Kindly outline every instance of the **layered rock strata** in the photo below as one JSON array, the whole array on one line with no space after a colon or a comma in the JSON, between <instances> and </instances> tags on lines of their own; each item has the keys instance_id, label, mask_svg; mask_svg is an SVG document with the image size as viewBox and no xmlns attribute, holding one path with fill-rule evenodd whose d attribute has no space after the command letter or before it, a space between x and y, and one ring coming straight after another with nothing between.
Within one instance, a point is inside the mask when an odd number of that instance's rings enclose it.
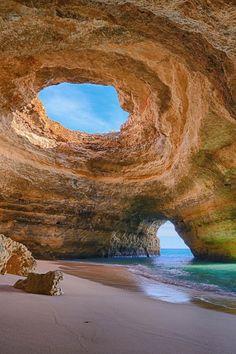
<instances>
[{"instance_id":1,"label":"layered rock strata","mask_svg":"<svg viewBox=\"0 0 236 354\"><path fill-rule=\"evenodd\" d=\"M117 253L134 254L146 249L151 254L159 251L148 226L154 223L156 229L166 220L171 220L181 236L196 256L211 259L236 259L236 196L235 51L235 7L233 1L211 0L159 0L155 1L141 0L93 0L46 1L40 0L2 0L0 6L0 60L1 64L0 83L0 232L22 242L37 256L42 258L104 256ZM128 120L117 133L94 135L70 131L49 119L36 95L43 88L60 82L110 84L117 89L122 107L130 113Z\"/></svg>"},{"instance_id":2,"label":"layered rock strata","mask_svg":"<svg viewBox=\"0 0 236 354\"><path fill-rule=\"evenodd\" d=\"M54 296L58 296L63 294L63 292L59 284L63 279L63 273L60 271L50 271L44 274L32 273L28 274L27 278L18 280L14 285L15 288L20 289L26 292L30 293L46 295Z\"/></svg>"},{"instance_id":3,"label":"layered rock strata","mask_svg":"<svg viewBox=\"0 0 236 354\"><path fill-rule=\"evenodd\" d=\"M149 222L143 221L134 233L129 233L127 230L123 232L119 231L114 231L111 236L110 242L110 247L108 251L108 256L139 256L144 254L148 257L151 255L160 255L160 243L159 239L156 234L159 226L159 222Z\"/></svg>"},{"instance_id":4,"label":"layered rock strata","mask_svg":"<svg viewBox=\"0 0 236 354\"><path fill-rule=\"evenodd\" d=\"M36 262L31 253L24 245L18 242L14 241L9 238L5 237L4 235L0 235L0 274L4 274L8 273L18 275L26 276L36 268Z\"/></svg>"}]
</instances>

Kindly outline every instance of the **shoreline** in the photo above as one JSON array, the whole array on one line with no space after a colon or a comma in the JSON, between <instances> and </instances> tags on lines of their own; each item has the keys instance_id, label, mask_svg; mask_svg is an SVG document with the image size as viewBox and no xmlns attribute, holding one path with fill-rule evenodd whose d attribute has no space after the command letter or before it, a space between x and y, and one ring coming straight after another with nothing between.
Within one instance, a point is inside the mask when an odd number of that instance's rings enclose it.
<instances>
[{"instance_id":1,"label":"shoreline","mask_svg":"<svg viewBox=\"0 0 236 354\"><path fill-rule=\"evenodd\" d=\"M89 280L103 285L110 286L116 288L120 288L126 290L134 291L138 292L140 289L138 282L136 278L126 267L118 265L111 265L92 263L86 263L74 261L56 261L55 265L58 263L60 270L66 273L80 278Z\"/></svg>"},{"instance_id":2,"label":"shoreline","mask_svg":"<svg viewBox=\"0 0 236 354\"><path fill-rule=\"evenodd\" d=\"M29 294L12 287L15 281L23 277L11 275L0 275L0 287L1 301L0 314L1 318L0 329L1 333L0 340L1 351L5 354L17 353L22 354L42 353L73 354L173 354L232 354L235 350L235 331L236 319L234 315L202 308L191 303L181 304L169 303L148 297L143 293L127 289L104 285L100 283L64 273L64 279L61 285L65 294L57 297ZM60 268L60 261L38 261L37 272L42 273Z\"/></svg>"},{"instance_id":3,"label":"shoreline","mask_svg":"<svg viewBox=\"0 0 236 354\"><path fill-rule=\"evenodd\" d=\"M178 284L165 281L155 280L149 276L146 276L133 271L132 267L116 264L102 264L94 262L72 261L55 261L55 264L59 263L61 270L66 273L72 275L98 283L116 288L121 288L126 290L139 292L150 298L170 303L181 304L191 303L197 306L208 309L232 314L236 316L236 297L234 296L218 294L208 290L201 290L185 286L182 284Z\"/></svg>"}]
</instances>

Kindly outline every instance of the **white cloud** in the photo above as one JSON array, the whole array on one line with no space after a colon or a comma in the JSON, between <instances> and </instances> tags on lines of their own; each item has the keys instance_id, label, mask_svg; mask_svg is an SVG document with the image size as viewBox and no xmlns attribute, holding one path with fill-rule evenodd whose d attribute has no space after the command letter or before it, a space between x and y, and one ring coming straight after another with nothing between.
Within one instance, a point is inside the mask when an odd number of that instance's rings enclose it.
<instances>
[{"instance_id":1,"label":"white cloud","mask_svg":"<svg viewBox=\"0 0 236 354\"><path fill-rule=\"evenodd\" d=\"M91 132L106 132L114 130L119 130L120 125L123 124L124 116L121 109L112 102L109 102L105 95L102 99L98 97L97 101L92 101L90 96L85 94L82 89L74 91L67 87L71 84L63 84L61 85L49 87L41 91L39 96L45 107L49 118L57 121L70 129ZM96 104L101 105L97 108Z\"/></svg>"},{"instance_id":2,"label":"white cloud","mask_svg":"<svg viewBox=\"0 0 236 354\"><path fill-rule=\"evenodd\" d=\"M187 248L186 244L183 241L175 230L174 225L169 221L168 221L160 227L157 233L161 243L161 247L164 248Z\"/></svg>"}]
</instances>

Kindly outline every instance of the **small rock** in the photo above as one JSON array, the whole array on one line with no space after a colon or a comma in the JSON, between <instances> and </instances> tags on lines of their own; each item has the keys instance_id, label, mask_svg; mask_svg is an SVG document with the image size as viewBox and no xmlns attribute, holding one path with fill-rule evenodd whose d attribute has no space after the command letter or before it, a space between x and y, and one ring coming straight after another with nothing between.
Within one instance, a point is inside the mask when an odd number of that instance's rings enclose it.
<instances>
[{"instance_id":1,"label":"small rock","mask_svg":"<svg viewBox=\"0 0 236 354\"><path fill-rule=\"evenodd\" d=\"M63 293L62 289L59 286L59 282L63 280L63 273L60 271L49 271L48 273L42 274L34 273L30 273L26 279L21 279L17 281L14 285L15 288L24 290L25 292L37 294L41 294L55 296L62 295Z\"/></svg>"}]
</instances>

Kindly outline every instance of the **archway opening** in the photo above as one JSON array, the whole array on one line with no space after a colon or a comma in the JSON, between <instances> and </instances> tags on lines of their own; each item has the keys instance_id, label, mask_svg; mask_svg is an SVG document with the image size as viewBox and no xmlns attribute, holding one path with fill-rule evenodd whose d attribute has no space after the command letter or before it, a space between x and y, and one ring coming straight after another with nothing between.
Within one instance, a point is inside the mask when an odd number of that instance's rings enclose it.
<instances>
[{"instance_id":1,"label":"archway opening","mask_svg":"<svg viewBox=\"0 0 236 354\"><path fill-rule=\"evenodd\" d=\"M173 223L169 221L167 221L163 224L162 224L158 230L157 235L160 241L160 252L161 254L167 252L167 250L174 250L178 251L182 250L186 252L191 253L190 249L189 248L185 243L183 240L176 231Z\"/></svg>"},{"instance_id":2,"label":"archway opening","mask_svg":"<svg viewBox=\"0 0 236 354\"><path fill-rule=\"evenodd\" d=\"M59 123L68 129L93 134L101 134L119 131L122 125L127 119L128 113L121 108L117 92L113 86L109 86L93 84L80 84L62 83L60 84L46 87L40 91L38 96L45 108L47 114L49 118Z\"/></svg>"}]
</instances>

